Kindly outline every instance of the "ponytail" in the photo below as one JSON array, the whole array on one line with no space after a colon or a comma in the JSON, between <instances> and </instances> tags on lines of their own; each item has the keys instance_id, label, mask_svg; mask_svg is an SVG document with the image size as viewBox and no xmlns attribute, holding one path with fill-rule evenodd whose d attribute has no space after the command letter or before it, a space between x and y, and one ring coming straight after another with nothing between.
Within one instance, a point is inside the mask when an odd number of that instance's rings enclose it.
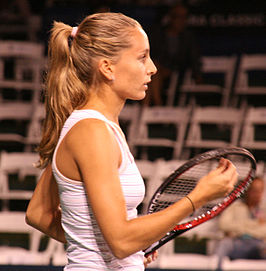
<instances>
[{"instance_id":1,"label":"ponytail","mask_svg":"<svg viewBox=\"0 0 266 271\"><path fill-rule=\"evenodd\" d=\"M72 54L71 38L74 39L71 35L73 28L70 26L60 22L54 22L50 38L48 50L48 70L45 93L45 99L46 117L43 126L42 139L38 148L37 149L40 155L39 167L44 169L51 160L54 150L59 138L61 130L65 121L75 108L86 103L88 95L87 85L80 81L76 73L71 54Z\"/></svg>"}]
</instances>

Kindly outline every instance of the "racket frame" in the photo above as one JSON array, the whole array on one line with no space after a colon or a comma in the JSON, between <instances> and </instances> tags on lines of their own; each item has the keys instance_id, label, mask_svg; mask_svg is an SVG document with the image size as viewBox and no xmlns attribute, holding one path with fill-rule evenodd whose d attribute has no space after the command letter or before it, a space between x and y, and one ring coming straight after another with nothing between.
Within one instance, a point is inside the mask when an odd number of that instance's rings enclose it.
<instances>
[{"instance_id":1,"label":"racket frame","mask_svg":"<svg viewBox=\"0 0 266 271\"><path fill-rule=\"evenodd\" d=\"M244 157L249 158L251 167L249 172L245 179L239 183L231 193L226 196L222 202L212 208L211 211L208 211L204 214L200 215L185 223L178 224L160 240L149 247L144 251L146 257L166 243L171 240L189 230L215 217L219 214L233 202L238 198L245 192L249 185L253 180L255 176L256 170L256 161L253 155L247 150L243 148L237 147L229 147L227 148L221 148L208 151L204 153L198 155L188 161L177 169L171 174L166 179L158 188L151 199L148 208L148 214L153 213L152 208L156 205L156 201L168 185L179 176L185 172L192 167L208 160L217 158L221 158L230 155L239 155Z\"/></svg>"}]
</instances>

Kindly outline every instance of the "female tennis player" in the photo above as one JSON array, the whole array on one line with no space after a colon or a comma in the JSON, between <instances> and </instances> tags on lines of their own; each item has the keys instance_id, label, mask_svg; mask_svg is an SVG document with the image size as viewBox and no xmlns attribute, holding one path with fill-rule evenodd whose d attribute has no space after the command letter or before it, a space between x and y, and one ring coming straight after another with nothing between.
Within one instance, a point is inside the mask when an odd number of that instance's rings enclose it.
<instances>
[{"instance_id":1,"label":"female tennis player","mask_svg":"<svg viewBox=\"0 0 266 271\"><path fill-rule=\"evenodd\" d=\"M66 242L68 263L63 270L117 270L136 271L144 270L146 261L150 263L151 259L144 260L143 250L165 235L177 222L208 201L226 194L232 189L237 177L236 170L232 163L225 159L221 160L219 167L201 179L195 189L189 194L189 198L184 198L162 211L152 214L138 217L136 208L144 196L144 184L118 123L119 114L127 99L140 100L145 97L151 77L157 72L149 54L150 50L147 36L138 22L124 15L115 13L98 13L86 17L77 28L55 21L51 34L49 46L49 67L45 97L46 113L42 139L39 146L40 168L46 168L37 186L26 213L27 223L59 241Z\"/></svg>"}]
</instances>

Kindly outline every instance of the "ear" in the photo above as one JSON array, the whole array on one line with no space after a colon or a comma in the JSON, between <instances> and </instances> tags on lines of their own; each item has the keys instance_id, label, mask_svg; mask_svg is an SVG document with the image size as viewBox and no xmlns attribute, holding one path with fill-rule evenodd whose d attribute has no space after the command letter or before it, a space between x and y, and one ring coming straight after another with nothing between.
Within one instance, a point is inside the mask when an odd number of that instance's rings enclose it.
<instances>
[{"instance_id":1,"label":"ear","mask_svg":"<svg viewBox=\"0 0 266 271\"><path fill-rule=\"evenodd\" d=\"M99 60L98 65L99 70L104 77L105 78L108 80L113 81L114 76L113 73L113 66L110 60L108 59L104 59L104 58Z\"/></svg>"}]
</instances>

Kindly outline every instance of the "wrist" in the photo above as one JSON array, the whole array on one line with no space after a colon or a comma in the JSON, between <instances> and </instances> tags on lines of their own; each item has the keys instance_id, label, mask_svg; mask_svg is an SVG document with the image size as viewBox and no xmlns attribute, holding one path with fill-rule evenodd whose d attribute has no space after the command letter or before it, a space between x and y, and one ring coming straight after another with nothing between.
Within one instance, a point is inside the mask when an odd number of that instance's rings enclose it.
<instances>
[{"instance_id":1,"label":"wrist","mask_svg":"<svg viewBox=\"0 0 266 271\"><path fill-rule=\"evenodd\" d=\"M193 215L196 210L195 206L191 198L187 195L184 197L190 202L192 210L192 213Z\"/></svg>"},{"instance_id":2,"label":"wrist","mask_svg":"<svg viewBox=\"0 0 266 271\"><path fill-rule=\"evenodd\" d=\"M194 193L194 191L193 191L187 195L193 203L195 210L196 210L208 202L208 200L203 197L198 194L200 193Z\"/></svg>"}]
</instances>

